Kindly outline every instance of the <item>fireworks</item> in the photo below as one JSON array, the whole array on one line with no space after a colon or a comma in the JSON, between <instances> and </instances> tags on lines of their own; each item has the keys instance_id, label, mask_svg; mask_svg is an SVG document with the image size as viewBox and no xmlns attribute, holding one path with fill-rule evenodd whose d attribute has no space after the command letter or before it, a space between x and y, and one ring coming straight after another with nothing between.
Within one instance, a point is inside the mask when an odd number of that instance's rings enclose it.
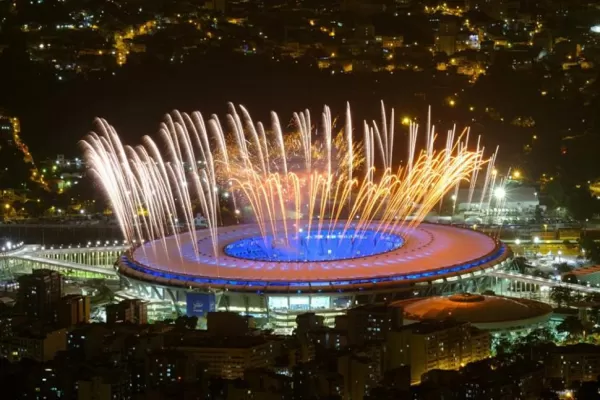
<instances>
[{"instance_id":1,"label":"fireworks","mask_svg":"<svg viewBox=\"0 0 600 400\"><path fill-rule=\"evenodd\" d=\"M409 123L406 158L398 156L394 149L396 138L394 111L387 113L382 102L380 122L364 122L355 129L349 105L343 123L333 120L329 107L325 107L316 124L308 110L294 114L288 132L273 111L270 124L255 123L246 108L230 106L230 110L223 122L214 114L206 121L199 112L189 114L176 111L167 116L161 125L158 142L145 136L142 145L134 147L124 145L115 131L104 119L97 120L101 132L91 134L84 142L87 160L108 194L125 238L132 242L164 238L182 228L191 232L195 242L195 214L202 214L210 231L214 253L218 254L218 227L221 222L221 206L227 206L238 217L256 220L265 244L280 240L286 245L302 231L321 237L339 236L346 238L376 224L376 235L417 226L447 192L466 180L476 181L479 170L487 163L487 174L492 177L491 161L484 158L484 150L477 141L475 150L469 150L469 129L457 134L454 128L447 133L444 146L438 149L435 130L428 121L424 134L425 147L419 147L419 125Z\"/></svg>"}]
</instances>

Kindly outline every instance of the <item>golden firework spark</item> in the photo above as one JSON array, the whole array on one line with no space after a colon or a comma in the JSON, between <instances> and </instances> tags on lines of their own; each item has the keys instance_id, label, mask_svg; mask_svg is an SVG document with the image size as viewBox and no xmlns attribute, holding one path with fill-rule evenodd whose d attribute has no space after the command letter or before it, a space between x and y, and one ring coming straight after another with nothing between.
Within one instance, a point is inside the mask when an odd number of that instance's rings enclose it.
<instances>
[{"instance_id":1,"label":"golden firework spark","mask_svg":"<svg viewBox=\"0 0 600 400\"><path fill-rule=\"evenodd\" d=\"M279 237L285 240L301 229L302 221L306 221L309 232L329 233L333 227L343 225L342 237L349 231L356 232L378 220L378 233L417 226L450 189L456 189L462 181L476 179L479 171L487 162L478 141L476 150L468 150L469 133L456 134L454 129L448 132L444 146L437 149L435 128L428 122L425 132L425 148L417 147L419 126L409 122L407 159L398 166L393 165L395 133L394 111L388 114L382 102L381 122L362 122L362 132L355 132L349 105L346 112L344 125L336 132L336 124L328 107L324 107L319 124L313 125L309 110L293 114L291 131L283 129L277 114L272 111L270 124L255 123L247 109L231 105L223 126L215 114L206 122L200 113L181 113L176 111L167 116L161 125L159 142L147 137L143 138L144 145L133 147L124 145L115 131L105 120L99 120L100 134L92 133L84 142L87 159L109 196L125 237L132 242L166 237L183 225L193 237L196 246L194 209L201 210L210 230L215 254L217 250L220 205L224 201L230 202L238 216L241 205L247 205L264 238ZM363 140L354 140L360 133Z\"/></svg>"}]
</instances>

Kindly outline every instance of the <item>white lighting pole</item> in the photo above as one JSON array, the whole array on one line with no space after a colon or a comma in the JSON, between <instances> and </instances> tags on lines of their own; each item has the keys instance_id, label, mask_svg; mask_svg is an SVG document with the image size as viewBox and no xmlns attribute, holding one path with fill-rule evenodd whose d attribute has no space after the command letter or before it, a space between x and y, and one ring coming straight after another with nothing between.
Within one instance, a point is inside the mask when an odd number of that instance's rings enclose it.
<instances>
[{"instance_id":1,"label":"white lighting pole","mask_svg":"<svg viewBox=\"0 0 600 400\"><path fill-rule=\"evenodd\" d=\"M451 198L453 202L452 216L454 216L455 212L457 197L456 195L452 195Z\"/></svg>"},{"instance_id":2,"label":"white lighting pole","mask_svg":"<svg viewBox=\"0 0 600 400\"><path fill-rule=\"evenodd\" d=\"M493 193L496 200L497 215L500 219L501 211L502 213L501 208L503 206L504 200L506 196L506 191L503 186L499 186L495 188Z\"/></svg>"}]
</instances>

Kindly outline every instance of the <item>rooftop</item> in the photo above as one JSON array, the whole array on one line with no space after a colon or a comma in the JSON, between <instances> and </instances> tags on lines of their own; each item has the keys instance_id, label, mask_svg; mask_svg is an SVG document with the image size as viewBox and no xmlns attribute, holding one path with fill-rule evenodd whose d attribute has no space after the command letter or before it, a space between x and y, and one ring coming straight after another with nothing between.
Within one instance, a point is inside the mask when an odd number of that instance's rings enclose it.
<instances>
[{"instance_id":1,"label":"rooftop","mask_svg":"<svg viewBox=\"0 0 600 400\"><path fill-rule=\"evenodd\" d=\"M414 333L421 334L428 334L452 328L466 324L467 322L462 321L458 321L454 319L444 319L442 320L425 320L415 324L406 325L402 329L410 330Z\"/></svg>"},{"instance_id":2,"label":"rooftop","mask_svg":"<svg viewBox=\"0 0 600 400\"><path fill-rule=\"evenodd\" d=\"M579 268L577 268L567 274L573 274L577 276L583 276L595 273L600 272L600 265L592 265L594 266L590 266Z\"/></svg>"},{"instance_id":3,"label":"rooftop","mask_svg":"<svg viewBox=\"0 0 600 400\"><path fill-rule=\"evenodd\" d=\"M182 332L170 331L165 339L165 345L176 347L197 348L204 348L245 349L263 345L269 343L276 343L285 339L280 336L271 336L267 335L255 336L226 336L220 337L210 334L206 331L192 331L188 330Z\"/></svg>"},{"instance_id":4,"label":"rooftop","mask_svg":"<svg viewBox=\"0 0 600 400\"><path fill-rule=\"evenodd\" d=\"M448 296L438 296L406 300L395 302L390 305L404 308L405 318L411 320L440 320L450 318L460 321L475 323L493 323L523 320L552 314L552 307L544 303L526 299L464 293Z\"/></svg>"},{"instance_id":5,"label":"rooftop","mask_svg":"<svg viewBox=\"0 0 600 400\"><path fill-rule=\"evenodd\" d=\"M345 260L321 262L269 262L231 257L221 251L217 260L213 254L213 249L208 230L199 231L199 254L194 251L189 233L168 237L161 241L148 242L134 250L132 255L121 257L119 272L135 279L146 279L171 285L191 287L224 287L236 290L259 291L320 291L388 286L411 281L435 281L446 276L454 276L489 268L510 257L510 250L501 243L479 232L453 227L424 223L413 229L400 229L392 233L402 236L405 240L403 247L381 254ZM219 248L223 247L242 238L257 236L259 231L257 225L238 225L218 229Z\"/></svg>"},{"instance_id":6,"label":"rooftop","mask_svg":"<svg viewBox=\"0 0 600 400\"><path fill-rule=\"evenodd\" d=\"M583 354L585 353L596 354L600 353L600 346L595 345L587 343L578 343L572 345L562 346L558 346L554 349L554 353L563 354Z\"/></svg>"}]
</instances>

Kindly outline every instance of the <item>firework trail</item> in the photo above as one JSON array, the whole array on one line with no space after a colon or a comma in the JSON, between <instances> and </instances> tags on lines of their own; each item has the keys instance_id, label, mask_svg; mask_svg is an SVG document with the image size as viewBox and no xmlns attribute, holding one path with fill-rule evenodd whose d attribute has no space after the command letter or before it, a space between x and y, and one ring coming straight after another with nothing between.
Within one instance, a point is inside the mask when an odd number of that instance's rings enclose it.
<instances>
[{"instance_id":1,"label":"firework trail","mask_svg":"<svg viewBox=\"0 0 600 400\"><path fill-rule=\"evenodd\" d=\"M470 180L469 202L480 169L487 163L486 180L480 203L484 203L487 187L493 187L493 159L486 160L478 140L476 149L468 149L468 128L458 135L455 126L437 148L435 127L431 125L431 112L429 108L423 148L419 147L419 126L412 121L408 128L408 160L403 165L394 167L395 123L393 110L388 114L382 101L380 123L362 121L363 141L356 140L350 106L346 107L345 120L338 132L329 107L324 107L318 127L313 126L309 110L293 114L293 131L284 131L277 113L271 112L270 124L255 123L247 109L230 104L224 126L215 114L206 121L199 112L189 114L176 111L166 116L160 128L159 141L145 136L142 145L134 147L124 145L114 129L103 119L98 120L99 132L90 134L83 142L87 160L107 193L124 236L130 242L163 239L182 228L191 234L197 252L195 214L205 216L211 235L214 254L218 254L218 227L222 219L222 207L233 207L235 216L256 220L266 244L269 238L280 238L284 242L301 230L304 222L312 236L328 235L334 226L343 225L342 236L347 232L360 232L361 228L378 221L377 231L383 233L416 227L452 188L456 196L459 183Z\"/></svg>"}]
</instances>

